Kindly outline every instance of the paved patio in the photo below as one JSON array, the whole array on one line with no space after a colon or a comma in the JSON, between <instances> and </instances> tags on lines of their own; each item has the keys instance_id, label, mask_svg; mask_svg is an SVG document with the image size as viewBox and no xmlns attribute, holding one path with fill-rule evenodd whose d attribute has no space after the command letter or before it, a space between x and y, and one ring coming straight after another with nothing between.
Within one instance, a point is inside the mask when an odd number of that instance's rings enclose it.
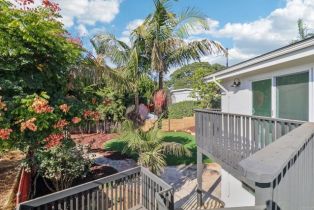
<instances>
[{"instance_id":1,"label":"paved patio","mask_svg":"<svg viewBox=\"0 0 314 210\"><path fill-rule=\"evenodd\" d=\"M196 165L182 165L180 166L166 167L164 172L161 177L164 180L175 188L175 208L178 208L188 210L197 209L197 197L196 190L197 184ZM219 199L221 194L220 183L220 166L214 162L209 164L205 165L203 176L203 188L206 192L204 195L204 206L201 208L208 208L206 209L215 208L219 208L223 206L223 204Z\"/></svg>"}]
</instances>

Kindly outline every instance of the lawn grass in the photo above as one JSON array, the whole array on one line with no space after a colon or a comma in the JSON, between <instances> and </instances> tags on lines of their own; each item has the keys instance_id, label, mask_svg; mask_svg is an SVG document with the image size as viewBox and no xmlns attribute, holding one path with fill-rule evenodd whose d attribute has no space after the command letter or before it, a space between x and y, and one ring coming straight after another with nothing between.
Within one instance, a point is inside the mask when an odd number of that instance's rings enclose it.
<instances>
[{"instance_id":1,"label":"lawn grass","mask_svg":"<svg viewBox=\"0 0 314 210\"><path fill-rule=\"evenodd\" d=\"M196 144L195 141L195 137L187 133L183 132L164 132L164 138L163 136L164 141L169 142L175 142L183 144L187 148L191 151L192 155L191 157L184 156L180 157L170 156L172 155L167 155L166 160L168 166L171 166L183 164L196 164L197 154ZM105 143L104 148L106 150L117 151L121 152L125 146L125 145L121 140L117 139L113 139ZM127 153L127 155L136 160L137 158L136 154ZM211 160L207 158L204 157L204 162L208 163L212 161Z\"/></svg>"}]
</instances>

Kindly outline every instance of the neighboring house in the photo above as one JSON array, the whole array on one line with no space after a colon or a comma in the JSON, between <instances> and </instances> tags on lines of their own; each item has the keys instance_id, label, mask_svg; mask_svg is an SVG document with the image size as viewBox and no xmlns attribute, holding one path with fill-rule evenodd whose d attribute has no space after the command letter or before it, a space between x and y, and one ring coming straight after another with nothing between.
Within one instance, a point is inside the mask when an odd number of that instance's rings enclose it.
<instances>
[{"instance_id":1,"label":"neighboring house","mask_svg":"<svg viewBox=\"0 0 314 210\"><path fill-rule=\"evenodd\" d=\"M178 89L172 90L170 91L171 101L172 104L184 101L194 101L198 99L191 97L191 92L194 90L190 88L184 88L182 89Z\"/></svg>"}]
</instances>

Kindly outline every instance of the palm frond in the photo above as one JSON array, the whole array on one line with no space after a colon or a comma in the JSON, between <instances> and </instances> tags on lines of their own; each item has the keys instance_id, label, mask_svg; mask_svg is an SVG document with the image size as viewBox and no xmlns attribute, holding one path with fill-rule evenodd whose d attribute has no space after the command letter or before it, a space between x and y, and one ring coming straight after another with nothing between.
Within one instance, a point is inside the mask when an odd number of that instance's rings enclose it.
<instances>
[{"instance_id":1,"label":"palm frond","mask_svg":"<svg viewBox=\"0 0 314 210\"><path fill-rule=\"evenodd\" d=\"M186 156L190 157L192 155L190 150L185 147L182 144L174 142L165 142L163 143L162 144L162 150L163 154L168 154L173 155L178 157L181 156Z\"/></svg>"},{"instance_id":2,"label":"palm frond","mask_svg":"<svg viewBox=\"0 0 314 210\"><path fill-rule=\"evenodd\" d=\"M175 35L181 38L184 38L190 35L191 32L201 27L205 30L209 30L209 25L207 20L205 16L199 11L194 8L188 8L180 14L175 20L175 24L174 31Z\"/></svg>"},{"instance_id":3,"label":"palm frond","mask_svg":"<svg viewBox=\"0 0 314 210\"><path fill-rule=\"evenodd\" d=\"M200 61L201 57L203 56L222 53L226 53L225 49L217 42L205 39L204 40L198 41L193 41L185 44L178 48L174 51L172 52L170 51L167 53L169 56L167 60L168 61L167 65L170 67L171 66L177 66L186 64L192 61Z\"/></svg>"},{"instance_id":4,"label":"palm frond","mask_svg":"<svg viewBox=\"0 0 314 210\"><path fill-rule=\"evenodd\" d=\"M149 168L152 172L156 174L160 174L163 170L164 167L166 166L165 157L160 147L157 147L149 151L141 153L138 159L138 164L145 167Z\"/></svg>"},{"instance_id":5,"label":"palm frond","mask_svg":"<svg viewBox=\"0 0 314 210\"><path fill-rule=\"evenodd\" d=\"M91 42L95 49L97 54L102 54L111 59L112 62L118 66L123 66L128 60L128 59L130 48L127 44L117 39L114 35L107 33L104 33L96 35L91 39Z\"/></svg>"}]
</instances>

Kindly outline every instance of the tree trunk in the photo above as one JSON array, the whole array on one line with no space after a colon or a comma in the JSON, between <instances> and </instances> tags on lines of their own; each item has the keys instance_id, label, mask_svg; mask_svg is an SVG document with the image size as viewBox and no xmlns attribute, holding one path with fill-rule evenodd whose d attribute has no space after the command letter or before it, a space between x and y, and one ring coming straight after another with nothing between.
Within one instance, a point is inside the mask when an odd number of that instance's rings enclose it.
<instances>
[{"instance_id":1,"label":"tree trunk","mask_svg":"<svg viewBox=\"0 0 314 210\"><path fill-rule=\"evenodd\" d=\"M134 98L135 102L134 100L135 104L135 108L136 112L138 112L139 106L139 94L136 90Z\"/></svg>"},{"instance_id":2,"label":"tree trunk","mask_svg":"<svg viewBox=\"0 0 314 210\"><path fill-rule=\"evenodd\" d=\"M159 73L159 90L162 90L163 88L163 76L164 78L163 73L165 72L161 71Z\"/></svg>"}]
</instances>

